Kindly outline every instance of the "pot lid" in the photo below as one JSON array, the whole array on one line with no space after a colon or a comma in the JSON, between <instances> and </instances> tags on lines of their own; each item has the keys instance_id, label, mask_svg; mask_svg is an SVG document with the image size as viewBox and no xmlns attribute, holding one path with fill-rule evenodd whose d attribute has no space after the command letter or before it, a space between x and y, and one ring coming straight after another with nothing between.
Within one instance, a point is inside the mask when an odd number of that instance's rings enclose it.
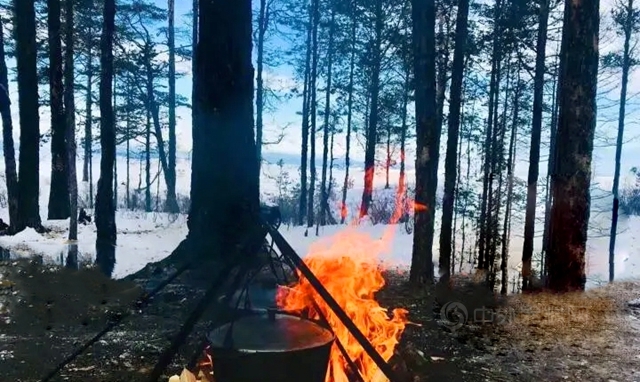
<instances>
[{"instance_id":1,"label":"pot lid","mask_svg":"<svg viewBox=\"0 0 640 382\"><path fill-rule=\"evenodd\" d=\"M334 337L330 331L311 321L293 315L276 313L267 315L266 314L245 316L238 319L232 323L228 323L211 331L207 338L213 348L224 348L223 344L227 334L231 329L232 348L239 351L248 352L283 352L300 350L318 347L328 344L333 341Z\"/></svg>"}]
</instances>

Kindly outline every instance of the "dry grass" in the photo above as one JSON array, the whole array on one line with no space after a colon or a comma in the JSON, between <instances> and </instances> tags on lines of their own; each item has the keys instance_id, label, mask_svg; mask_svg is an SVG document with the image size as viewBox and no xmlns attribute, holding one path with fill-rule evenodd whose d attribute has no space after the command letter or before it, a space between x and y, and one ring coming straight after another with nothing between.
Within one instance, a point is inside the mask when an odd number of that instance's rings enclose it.
<instances>
[{"instance_id":1,"label":"dry grass","mask_svg":"<svg viewBox=\"0 0 640 382\"><path fill-rule=\"evenodd\" d=\"M615 301L608 297L589 293L568 293L563 295L544 293L532 295L525 295L513 297L505 312L507 320L505 329L509 331L513 330L515 334L522 333L522 328L530 328L534 331L556 337L563 337L592 332L598 332L608 327L618 310Z\"/></svg>"},{"instance_id":2,"label":"dry grass","mask_svg":"<svg viewBox=\"0 0 640 382\"><path fill-rule=\"evenodd\" d=\"M612 283L606 286L585 292L581 292L561 294L544 293L518 295L510 298L507 307L501 310L507 320L504 329L517 337L534 334L559 340L565 340L575 336L583 336L606 332L620 325L619 315L625 309L627 301L637 297L637 292L640 287L637 282Z\"/></svg>"},{"instance_id":3,"label":"dry grass","mask_svg":"<svg viewBox=\"0 0 640 382\"><path fill-rule=\"evenodd\" d=\"M546 380L592 381L621 380L636 380L635 369L633 365L637 363L638 343L635 339L638 334L638 329L630 318L627 302L639 297L640 289L640 282L619 282L585 292L577 293L556 294L545 292L534 294L510 296L505 307L500 310L506 318L504 325L494 326L499 337L498 344L499 351L511 355L506 359L520 372L526 371L535 375L545 375Z\"/></svg>"},{"instance_id":4,"label":"dry grass","mask_svg":"<svg viewBox=\"0 0 640 382\"><path fill-rule=\"evenodd\" d=\"M620 324L619 315L624 310L627 301L633 299L633 289L638 290L638 285L633 283L615 283L592 291L561 294L545 293L517 295L509 298L507 306L501 310L505 324L503 328L513 338L536 338L546 343L551 342L557 342L604 335L612 330L616 331Z\"/></svg>"}]
</instances>

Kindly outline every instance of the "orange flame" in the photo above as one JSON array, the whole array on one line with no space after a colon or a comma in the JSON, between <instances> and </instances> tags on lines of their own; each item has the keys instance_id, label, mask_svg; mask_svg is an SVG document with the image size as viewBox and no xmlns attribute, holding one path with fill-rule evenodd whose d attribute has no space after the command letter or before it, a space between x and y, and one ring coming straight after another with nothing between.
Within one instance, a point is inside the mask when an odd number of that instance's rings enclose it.
<instances>
[{"instance_id":1,"label":"orange flame","mask_svg":"<svg viewBox=\"0 0 640 382\"><path fill-rule=\"evenodd\" d=\"M346 205L346 203L340 203L339 207L340 211L341 219L344 220L347 218L348 214L348 209Z\"/></svg>"},{"instance_id":2,"label":"orange flame","mask_svg":"<svg viewBox=\"0 0 640 382\"><path fill-rule=\"evenodd\" d=\"M392 225L386 230L381 239L376 239L366 234L356 231L355 226L350 226L326 242L315 242L304 260L307 265L385 360L390 359L408 322L408 311L404 309L394 309L390 318L386 310L375 300L375 293L385 285L380 262L380 255L388 251L395 229ZM329 307L317 296L315 291L308 281L301 277L300 281L291 288L281 289L278 294L278 303L281 309L297 312L307 309L311 318L319 319L320 315L313 308L313 300L317 303L322 315L326 317L338 340L343 344L347 353L357 366L364 379L368 381L380 376L378 368ZM335 345L332 351L326 382L347 382L347 363ZM404 185L401 184L398 190L392 223L396 223L402 215L404 208Z\"/></svg>"}]
</instances>

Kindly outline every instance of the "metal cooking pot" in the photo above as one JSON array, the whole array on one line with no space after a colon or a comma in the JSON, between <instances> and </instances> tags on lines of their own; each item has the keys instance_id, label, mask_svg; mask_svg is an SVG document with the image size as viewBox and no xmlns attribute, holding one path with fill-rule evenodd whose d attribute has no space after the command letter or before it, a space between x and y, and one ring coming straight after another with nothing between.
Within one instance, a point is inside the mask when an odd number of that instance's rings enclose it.
<instances>
[{"instance_id":1,"label":"metal cooking pot","mask_svg":"<svg viewBox=\"0 0 640 382\"><path fill-rule=\"evenodd\" d=\"M244 316L213 330L208 337L213 364L214 379L218 382L324 382L328 367L331 349L335 337L330 331L311 321L287 313L277 313L272 309L265 313L256 313Z\"/></svg>"}]
</instances>

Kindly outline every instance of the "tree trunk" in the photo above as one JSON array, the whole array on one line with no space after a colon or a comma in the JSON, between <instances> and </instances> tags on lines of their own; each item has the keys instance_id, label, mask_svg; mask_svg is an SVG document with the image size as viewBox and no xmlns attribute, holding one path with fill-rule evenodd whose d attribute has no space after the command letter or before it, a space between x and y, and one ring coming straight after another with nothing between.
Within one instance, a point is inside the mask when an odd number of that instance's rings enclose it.
<instances>
[{"instance_id":1,"label":"tree trunk","mask_svg":"<svg viewBox=\"0 0 640 382\"><path fill-rule=\"evenodd\" d=\"M115 154L113 160L113 189L114 209L117 210L118 208L118 199L119 201L118 188L119 185L118 180L118 174L117 151L117 137L118 125L119 119L116 119L116 113L115 108L118 104L117 97L117 77L114 72L113 81L113 89L112 89L114 113L114 128L116 136L115 141Z\"/></svg>"},{"instance_id":2,"label":"tree trunk","mask_svg":"<svg viewBox=\"0 0 640 382\"><path fill-rule=\"evenodd\" d=\"M409 68L406 69L403 90L403 96L401 116L400 149L400 157L399 180L398 185L399 189L406 191L406 161L405 159L407 131L408 127L407 122L407 115L408 117L407 109L409 101L410 89L410 77ZM403 195L402 206L406 205L405 197Z\"/></svg>"},{"instance_id":3,"label":"tree trunk","mask_svg":"<svg viewBox=\"0 0 640 382\"><path fill-rule=\"evenodd\" d=\"M441 132L444 119L444 105L446 90L448 79L449 54L449 27L445 33L444 26L446 21L445 10L438 10L439 7L444 7L444 4L436 4L436 10L438 22L438 34L436 37L436 66L437 70L436 85L436 99L438 123L438 127Z\"/></svg>"},{"instance_id":4,"label":"tree trunk","mask_svg":"<svg viewBox=\"0 0 640 382\"><path fill-rule=\"evenodd\" d=\"M389 175L391 164L392 159L391 156L391 127L387 125L386 138L386 147L385 170L385 189L390 189L390 182Z\"/></svg>"},{"instance_id":5,"label":"tree trunk","mask_svg":"<svg viewBox=\"0 0 640 382\"><path fill-rule=\"evenodd\" d=\"M621 160L625 122L627 90L629 74L631 66L630 45L631 38L635 21L635 11L633 7L633 0L628 0L625 11L627 11L624 29L624 34L625 38L624 42L622 68L622 75L620 97L618 125L618 133L616 146L615 163L615 168L612 191L613 195L612 220L610 232L609 253L609 282L614 281L615 247L617 231L619 207L619 187Z\"/></svg>"},{"instance_id":6,"label":"tree trunk","mask_svg":"<svg viewBox=\"0 0 640 382\"><path fill-rule=\"evenodd\" d=\"M329 37L327 55L327 71L325 103L323 131L323 154L322 163L321 186L321 203L319 221L319 225L327 225L327 215L329 212L329 207L328 202L329 198L327 182L328 161L329 141L330 132L329 128L331 109L331 102L333 58L334 31L335 29L335 10L332 10L329 28ZM318 230L315 234L318 235Z\"/></svg>"},{"instance_id":7,"label":"tree trunk","mask_svg":"<svg viewBox=\"0 0 640 382\"><path fill-rule=\"evenodd\" d=\"M491 242L488 228L491 221L491 192L493 180L492 169L492 146L495 127L494 126L497 113L498 96L500 79L499 79L501 59L501 48L500 35L501 31L498 25L498 20L501 10L502 1L498 0L495 5L495 9L494 24L491 78L489 88L488 114L484 150L484 160L483 189L482 193L479 231L479 244L478 269L488 269L487 252Z\"/></svg>"},{"instance_id":8,"label":"tree trunk","mask_svg":"<svg viewBox=\"0 0 640 382\"><path fill-rule=\"evenodd\" d=\"M169 84L168 126L168 161L166 170L167 188L165 211L171 213L180 213L177 201L176 190L176 117L176 83L175 74L176 70L175 55L175 30L174 25L175 11L175 0L168 0L168 39L169 67L168 80Z\"/></svg>"},{"instance_id":9,"label":"tree trunk","mask_svg":"<svg viewBox=\"0 0 640 382\"><path fill-rule=\"evenodd\" d=\"M466 242L466 220L469 203L469 196L465 195L461 213L462 214L461 243L461 260L459 266L459 272L462 272L462 268L464 259L464 253ZM467 143L466 148L466 163L465 186L466 187L465 194L468 192L471 178L471 144L473 137L473 130L472 126L469 126L467 132L466 139ZM470 245L468 262L473 268L472 254L472 250ZM475 115L475 99L472 105L471 115Z\"/></svg>"},{"instance_id":10,"label":"tree trunk","mask_svg":"<svg viewBox=\"0 0 640 382\"><path fill-rule=\"evenodd\" d=\"M47 0L47 15L49 54L50 109L51 115L51 178L48 208L48 220L63 220L69 218L70 214L68 153L65 138L66 133L65 114L63 106L63 62L61 36L62 32L61 21L61 0Z\"/></svg>"},{"instance_id":11,"label":"tree trunk","mask_svg":"<svg viewBox=\"0 0 640 382\"><path fill-rule=\"evenodd\" d=\"M143 189L142 183L143 163L143 154L141 151L139 158L138 186L137 187L134 193L133 209L134 208L136 208L140 199L139 200L140 193Z\"/></svg>"},{"instance_id":12,"label":"tree trunk","mask_svg":"<svg viewBox=\"0 0 640 382\"><path fill-rule=\"evenodd\" d=\"M328 198L331 198L333 192L334 180L333 172L335 160L334 153L335 129L332 129L331 131L329 156L330 154L329 167L328 190L327 192ZM331 222L331 224L336 224L336 223L332 216L331 211L328 207L329 206L327 202L327 215Z\"/></svg>"},{"instance_id":13,"label":"tree trunk","mask_svg":"<svg viewBox=\"0 0 640 382\"><path fill-rule=\"evenodd\" d=\"M379 114L378 106L380 90L381 86L380 81L382 53L382 36L384 24L382 8L382 0L375 0L375 35L372 48L371 67L371 78L369 119L366 129L364 187L359 215L361 219L368 214L370 205L372 201L374 174L375 176L375 155L377 140L377 134Z\"/></svg>"},{"instance_id":14,"label":"tree trunk","mask_svg":"<svg viewBox=\"0 0 640 382\"><path fill-rule=\"evenodd\" d=\"M96 262L100 270L105 274L110 277L113 271L115 263L115 249L117 236L113 192L113 168L116 154L115 127L114 115L112 102L113 98L113 41L115 25L115 13L116 9L115 0L104 0L103 27L101 39L100 96L100 113L101 117L100 130L100 142L101 150L100 173L96 198L95 217L97 231L96 248Z\"/></svg>"},{"instance_id":15,"label":"tree trunk","mask_svg":"<svg viewBox=\"0 0 640 382\"><path fill-rule=\"evenodd\" d=\"M316 132L317 110L317 93L318 51L318 30L320 18L319 7L319 0L312 0L312 49L310 81L309 89L310 93L310 156L309 160L310 164L310 173L308 197L307 216L307 227L313 227L314 223L315 215L314 195L315 191L316 171Z\"/></svg>"},{"instance_id":16,"label":"tree trunk","mask_svg":"<svg viewBox=\"0 0 640 382\"><path fill-rule=\"evenodd\" d=\"M534 80L534 92L531 137L526 209L522 261L522 289L526 290L529 288L531 281L532 258L534 246L535 226L535 216L537 204L537 189L539 173L540 151L543 105L545 64L547 33L547 29L549 14L549 0L542 0L540 6L538 35L537 39L536 54L536 66Z\"/></svg>"},{"instance_id":17,"label":"tree trunk","mask_svg":"<svg viewBox=\"0 0 640 382\"><path fill-rule=\"evenodd\" d=\"M256 124L255 129L256 135L256 151L259 162L258 163L258 168L260 171L262 159L263 125L264 93L263 71L264 61L264 52L265 36L268 24L268 9L267 0L260 0L260 4L258 20L257 61L256 88Z\"/></svg>"},{"instance_id":18,"label":"tree trunk","mask_svg":"<svg viewBox=\"0 0 640 382\"><path fill-rule=\"evenodd\" d=\"M490 290L495 290L495 285L497 277L497 260L498 248L500 244L500 211L502 204L502 190L504 180L502 174L502 168L504 164L504 138L506 131L506 122L511 80L511 55L509 55L506 61L508 65L505 86L504 98L501 118L498 117L498 106L499 94L496 94L494 106L494 124L492 140L492 152L490 157L491 169L491 173L488 194L487 216L488 222L485 251L486 271L486 281ZM496 92L500 91L500 81L501 77L500 66L498 64L497 84L497 88ZM494 190L494 184L497 176L497 186Z\"/></svg>"},{"instance_id":19,"label":"tree trunk","mask_svg":"<svg viewBox=\"0 0 640 382\"><path fill-rule=\"evenodd\" d=\"M131 128L132 92L131 77L130 74L127 78L126 87L127 91L126 100L126 114L125 121L126 125L125 129L126 133L126 207L128 210L132 209L131 203L130 190L130 162L131 158L130 141L132 137L131 134Z\"/></svg>"},{"instance_id":20,"label":"tree trunk","mask_svg":"<svg viewBox=\"0 0 640 382\"><path fill-rule=\"evenodd\" d=\"M93 199L92 164L92 143L93 139L92 135L93 117L92 109L93 105L92 97L93 69L92 37L89 33L86 42L88 46L87 61L87 74L85 112L86 113L85 120L84 149L83 182L89 182L89 206L93 208Z\"/></svg>"},{"instance_id":21,"label":"tree trunk","mask_svg":"<svg viewBox=\"0 0 640 382\"><path fill-rule=\"evenodd\" d=\"M118 175L117 154L117 145L116 148L116 154L114 158L113 168L114 174L113 188L114 202L114 207L116 211L118 208L118 202L119 198L118 189L119 184L118 179Z\"/></svg>"},{"instance_id":22,"label":"tree trunk","mask_svg":"<svg viewBox=\"0 0 640 382\"><path fill-rule=\"evenodd\" d=\"M540 273L542 278L546 278L547 273L546 270L549 241L549 234L552 198L551 191L552 175L555 163L555 144L558 119L559 89L559 76L560 70L558 62L559 60L559 54L556 58L556 75L554 75L553 88L553 101L551 109L550 137L549 144L549 156L547 166L546 186L545 209L544 223L542 243L542 257Z\"/></svg>"},{"instance_id":23,"label":"tree trunk","mask_svg":"<svg viewBox=\"0 0 640 382\"><path fill-rule=\"evenodd\" d=\"M453 220L452 224L451 245L451 262L450 268L451 276L455 274L456 263L457 243L456 238L456 234L458 231L459 200L459 191L461 180L461 175L460 170L456 171L456 175L454 193L454 199ZM461 168L461 157L462 145L463 141L462 136L458 134L459 136L457 146L456 168L459 169Z\"/></svg>"},{"instance_id":24,"label":"tree trunk","mask_svg":"<svg viewBox=\"0 0 640 382\"><path fill-rule=\"evenodd\" d=\"M599 0L587 0L578 3L567 1L565 5L565 25L562 41L563 46L561 60L565 63L561 75L560 110L555 154L556 158L553 176L553 201L551 215L550 240L548 260L548 285L552 290L559 291L584 290L586 282L585 265L585 256L590 208L590 189L593 143L596 120L596 94L597 86L598 52L599 14Z\"/></svg>"},{"instance_id":25,"label":"tree trunk","mask_svg":"<svg viewBox=\"0 0 640 382\"><path fill-rule=\"evenodd\" d=\"M309 120L310 80L311 60L312 46L311 48L312 35L313 13L310 7L307 30L305 67L304 72L302 123L301 131L302 135L301 160L300 171L300 194L298 214L298 224L302 226L307 215L307 198L308 194L307 183L308 148L309 142Z\"/></svg>"},{"instance_id":26,"label":"tree trunk","mask_svg":"<svg viewBox=\"0 0 640 382\"><path fill-rule=\"evenodd\" d=\"M6 63L6 58L4 38L4 34L0 32L0 87L0 113L3 125L3 148L8 205L10 232L15 232L16 226L19 222L18 195L18 176L16 167L15 150L13 136L13 127L11 109L11 103L9 95L8 75L8 71ZM0 31L4 30L3 22L0 17Z\"/></svg>"},{"instance_id":27,"label":"tree trunk","mask_svg":"<svg viewBox=\"0 0 640 382\"><path fill-rule=\"evenodd\" d=\"M351 52L349 74L347 109L347 126L346 137L345 160L345 175L342 189L341 212L341 224L344 224L348 213L348 209L346 205L347 194L349 187L350 156L351 152L351 138L353 118L353 103L355 63L356 53L356 40L357 24L355 14L355 10L353 8L351 18Z\"/></svg>"},{"instance_id":28,"label":"tree trunk","mask_svg":"<svg viewBox=\"0 0 640 382\"><path fill-rule=\"evenodd\" d=\"M160 211L160 184L159 180L157 184L156 182L156 189L155 208L155 212ZM158 163L157 170L157 174L159 174L162 172L162 168L160 163Z\"/></svg>"},{"instance_id":29,"label":"tree trunk","mask_svg":"<svg viewBox=\"0 0 640 382\"><path fill-rule=\"evenodd\" d=\"M71 268L77 268L78 264L77 256L78 254L78 247L76 242L78 238L78 192L76 168L76 135L74 85L74 35L75 31L74 22L74 2L67 0L65 3L65 55L64 78L64 104L66 128L66 141L68 156L68 196L70 199L70 217L69 234L68 238L70 242L66 265Z\"/></svg>"},{"instance_id":30,"label":"tree trunk","mask_svg":"<svg viewBox=\"0 0 640 382\"><path fill-rule=\"evenodd\" d=\"M192 64L191 66L192 84L191 105L192 109L192 135L195 128L195 124L197 112L196 105L196 73L195 69L197 64L197 59L196 54L197 50L199 27L198 25L199 21L199 0L193 0L192 5L192 54L191 58Z\"/></svg>"},{"instance_id":31,"label":"tree trunk","mask_svg":"<svg viewBox=\"0 0 640 382\"><path fill-rule=\"evenodd\" d=\"M460 0L458 6L458 11L456 25L456 34L452 73L452 80L450 93L447 148L445 160L445 172L443 206L440 239L440 248L439 267L440 275L444 280L448 280L451 267L453 227L452 222L454 209L457 172L457 160L458 156L457 152L459 137L463 84L464 70L464 63L466 55L467 25L469 6L469 0Z\"/></svg>"},{"instance_id":32,"label":"tree trunk","mask_svg":"<svg viewBox=\"0 0 640 382\"><path fill-rule=\"evenodd\" d=\"M254 74L251 61L251 20L252 16L250 0L232 2L215 0L200 3L200 40L198 45L196 74L198 79L196 86L197 117L195 129L192 166L191 205L188 222L189 231L188 238L195 247L196 254L208 258L222 258L239 246L254 229L259 218L259 176L253 128L254 124L253 116ZM211 163L225 163L225 166L212 166Z\"/></svg>"},{"instance_id":33,"label":"tree trunk","mask_svg":"<svg viewBox=\"0 0 640 382\"><path fill-rule=\"evenodd\" d=\"M435 6L433 2L412 0L412 9L414 48L415 98L417 155L416 156L416 195L415 222L410 280L412 284L425 284L433 281L433 256L432 252L435 214L435 199L437 187L437 168L440 135L437 126L436 90L435 65L436 61L435 42Z\"/></svg>"},{"instance_id":34,"label":"tree trunk","mask_svg":"<svg viewBox=\"0 0 640 382\"><path fill-rule=\"evenodd\" d=\"M85 42L87 51L86 58L87 62L86 67L86 77L87 81L86 86L85 127L85 131L83 143L84 158L83 163L82 182L89 182L89 165L91 158L91 144L92 134L91 130L92 114L91 109L92 103L91 92L92 94L93 60L93 54L92 49L93 37L89 30L87 31L85 37Z\"/></svg>"},{"instance_id":35,"label":"tree trunk","mask_svg":"<svg viewBox=\"0 0 640 382\"><path fill-rule=\"evenodd\" d=\"M154 86L155 80L151 63L151 43L148 39L145 46L144 59L144 63L146 70L146 96L145 100L146 106L150 113L154 130L153 132L156 138L158 151L158 155L168 192L167 197L167 205L170 211L177 211L177 203L175 193L175 180L172 176L164 140L162 132L162 127L160 119L160 114L159 105L155 97ZM169 190L173 190L172 202L170 199Z\"/></svg>"},{"instance_id":36,"label":"tree trunk","mask_svg":"<svg viewBox=\"0 0 640 382\"><path fill-rule=\"evenodd\" d=\"M461 264L464 259L464 240L459 251L460 255L460 261L456 264L456 253L458 253L457 244L457 234L460 229L458 223L461 207L460 191L462 186L462 176L461 172L462 164L462 154L464 139L462 132L464 124L463 120L465 103L463 102L461 106L460 117L460 127L458 135L458 142L456 164L456 169L457 167L454 194L454 204L453 223L452 242L451 249L452 247L451 265L450 270L452 275L455 274L456 269L456 265ZM466 86L463 79L462 94L464 94ZM464 224L464 216L462 216L462 224ZM463 226L461 230L465 230Z\"/></svg>"},{"instance_id":37,"label":"tree trunk","mask_svg":"<svg viewBox=\"0 0 640 382\"><path fill-rule=\"evenodd\" d=\"M150 113L147 109L146 118L145 143L145 179L146 183L145 194L145 212L152 212L151 187L151 142L151 118Z\"/></svg>"},{"instance_id":38,"label":"tree trunk","mask_svg":"<svg viewBox=\"0 0 640 382\"><path fill-rule=\"evenodd\" d=\"M17 232L29 227L42 231L43 229L40 216L39 205L39 147L40 143L39 120L39 107L37 61L36 24L35 1L14 0L14 9L15 15L14 30L16 45L17 80L18 84L20 131L18 198L19 219L15 227Z\"/></svg>"},{"instance_id":39,"label":"tree trunk","mask_svg":"<svg viewBox=\"0 0 640 382\"><path fill-rule=\"evenodd\" d=\"M511 212L513 191L514 179L514 170L516 157L517 131L519 120L519 112L521 88L519 74L516 83L516 91L514 97L514 106L513 117L510 140L508 152L507 167L507 179L508 183L504 219L502 239L501 268L501 294L507 294L508 282L508 268L509 248L511 229Z\"/></svg>"}]
</instances>

